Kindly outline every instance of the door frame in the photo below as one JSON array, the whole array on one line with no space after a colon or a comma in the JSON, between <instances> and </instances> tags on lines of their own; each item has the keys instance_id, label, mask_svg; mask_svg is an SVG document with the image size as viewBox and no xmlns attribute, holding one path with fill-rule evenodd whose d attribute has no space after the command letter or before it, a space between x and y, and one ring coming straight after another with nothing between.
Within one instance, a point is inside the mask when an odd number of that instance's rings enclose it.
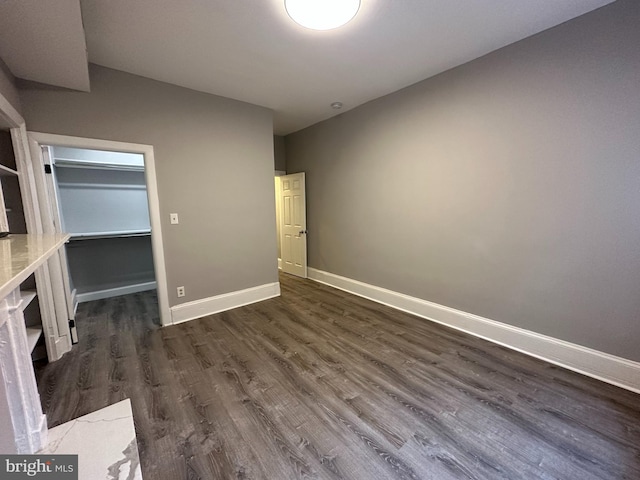
<instances>
[{"instance_id":1,"label":"door frame","mask_svg":"<svg viewBox=\"0 0 640 480\"><path fill-rule=\"evenodd\" d=\"M278 180L277 185L275 188L275 200L276 214L277 232L278 254L278 269L282 271L281 246L281 230L282 226L281 211L281 201L280 194L281 186L279 182L279 177L287 175L286 171L282 170L275 170L274 183L277 178Z\"/></svg>"},{"instance_id":2,"label":"door frame","mask_svg":"<svg viewBox=\"0 0 640 480\"><path fill-rule=\"evenodd\" d=\"M37 132L28 132L29 139L36 142L39 149L43 146L59 146L100 150L107 150L131 153L142 154L144 158L146 184L150 218L153 260L157 286L160 322L162 326L171 325L172 321L169 299L162 230L160 208L157 184L157 179L153 146L149 145L62 135Z\"/></svg>"},{"instance_id":3,"label":"door frame","mask_svg":"<svg viewBox=\"0 0 640 480\"><path fill-rule=\"evenodd\" d=\"M75 320L75 314L77 308L76 293L75 289L71 290L66 249L59 249L60 261L60 268L62 275L63 286L66 299L68 318ZM44 179L50 205L54 207L58 205L57 196L57 187L53 181L52 175L44 175L42 178ZM58 234L63 231L59 212L56 208L52 208L51 211L53 223L52 226ZM73 344L78 342L77 330L75 321L70 329L71 340ZM50 164L50 152L48 148L42 149L43 161L45 165Z\"/></svg>"}]
</instances>

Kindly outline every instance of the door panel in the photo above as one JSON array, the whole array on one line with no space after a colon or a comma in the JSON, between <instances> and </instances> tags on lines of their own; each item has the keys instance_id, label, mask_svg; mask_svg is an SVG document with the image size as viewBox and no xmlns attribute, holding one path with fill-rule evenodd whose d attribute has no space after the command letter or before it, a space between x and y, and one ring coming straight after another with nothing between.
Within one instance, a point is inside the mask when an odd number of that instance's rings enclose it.
<instances>
[{"instance_id":1,"label":"door panel","mask_svg":"<svg viewBox=\"0 0 640 480\"><path fill-rule=\"evenodd\" d=\"M47 262L47 266L42 273L36 272L36 282L43 324L46 334L45 338L49 360L56 360L71 349L72 339L72 334L69 321L74 318L68 314L73 313L69 306L68 277L62 263L67 258L60 255L61 248L56 255L51 256ZM54 219L52 202L55 198L50 189L50 180L45 172L45 163L50 164L50 158L48 148L43 148L29 135L29 144L33 166L33 172L43 233L48 234L60 233L59 224ZM55 321L57 328L52 327Z\"/></svg>"},{"instance_id":2,"label":"door panel","mask_svg":"<svg viewBox=\"0 0 640 480\"><path fill-rule=\"evenodd\" d=\"M281 241L282 270L289 273L305 278L307 277L307 258L306 225L305 180L305 173L298 173L280 177L281 181L281 202L282 209L281 216L282 220Z\"/></svg>"}]
</instances>

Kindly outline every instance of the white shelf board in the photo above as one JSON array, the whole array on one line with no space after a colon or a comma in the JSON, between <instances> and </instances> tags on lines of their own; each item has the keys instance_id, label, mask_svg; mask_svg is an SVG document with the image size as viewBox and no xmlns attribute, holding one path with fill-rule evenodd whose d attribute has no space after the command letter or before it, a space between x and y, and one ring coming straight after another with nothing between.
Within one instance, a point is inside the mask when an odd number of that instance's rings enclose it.
<instances>
[{"instance_id":1,"label":"white shelf board","mask_svg":"<svg viewBox=\"0 0 640 480\"><path fill-rule=\"evenodd\" d=\"M112 163L106 163L91 161L85 161L74 159L55 158L54 163L56 167L69 168L92 169L127 171L134 171L143 172L145 168L144 165Z\"/></svg>"},{"instance_id":2,"label":"white shelf board","mask_svg":"<svg viewBox=\"0 0 640 480\"><path fill-rule=\"evenodd\" d=\"M24 311L29 305L36 297L38 293L34 290L21 290L20 294L21 298L21 309Z\"/></svg>"},{"instance_id":3,"label":"white shelf board","mask_svg":"<svg viewBox=\"0 0 640 480\"><path fill-rule=\"evenodd\" d=\"M3 165L0 165L0 176L18 176L18 172L15 170L11 168L7 167Z\"/></svg>"},{"instance_id":4,"label":"white shelf board","mask_svg":"<svg viewBox=\"0 0 640 480\"><path fill-rule=\"evenodd\" d=\"M134 237L133 236L151 236L151 229L146 229L144 230L137 230L97 232L73 233L69 234L71 235L70 240L100 239L107 238Z\"/></svg>"},{"instance_id":5,"label":"white shelf board","mask_svg":"<svg viewBox=\"0 0 640 480\"><path fill-rule=\"evenodd\" d=\"M42 333L42 328L38 327L26 327L27 338L27 342L29 347L29 351L32 353Z\"/></svg>"}]
</instances>

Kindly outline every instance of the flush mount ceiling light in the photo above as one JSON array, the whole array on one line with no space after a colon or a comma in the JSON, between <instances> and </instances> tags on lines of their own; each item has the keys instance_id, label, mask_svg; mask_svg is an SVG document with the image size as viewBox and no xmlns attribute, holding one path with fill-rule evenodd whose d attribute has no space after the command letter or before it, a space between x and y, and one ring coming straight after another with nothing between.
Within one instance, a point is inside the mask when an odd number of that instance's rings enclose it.
<instances>
[{"instance_id":1,"label":"flush mount ceiling light","mask_svg":"<svg viewBox=\"0 0 640 480\"><path fill-rule=\"evenodd\" d=\"M305 27L316 30L330 30L341 26L347 23L355 16L359 9L360 5L360 0L285 0L285 7L289 16L297 23Z\"/></svg>"}]
</instances>

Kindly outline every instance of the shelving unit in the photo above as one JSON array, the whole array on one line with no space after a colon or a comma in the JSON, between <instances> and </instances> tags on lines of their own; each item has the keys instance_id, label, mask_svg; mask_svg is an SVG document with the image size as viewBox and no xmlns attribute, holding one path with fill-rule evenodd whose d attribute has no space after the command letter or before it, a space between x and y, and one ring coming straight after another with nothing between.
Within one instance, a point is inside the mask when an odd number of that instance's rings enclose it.
<instances>
[{"instance_id":1,"label":"shelving unit","mask_svg":"<svg viewBox=\"0 0 640 480\"><path fill-rule=\"evenodd\" d=\"M29 348L29 350L32 354L41 336L43 331L42 327L26 327L27 337L27 341ZM21 290L20 293L21 300L20 303L20 307L23 312L24 313L27 308L31 303L37 296L37 292L33 290Z\"/></svg>"},{"instance_id":2,"label":"shelving unit","mask_svg":"<svg viewBox=\"0 0 640 480\"><path fill-rule=\"evenodd\" d=\"M13 443L12 452L29 452L34 453L40 449L46 441L47 424L41 408L34 371L31 362L33 352L45 347L40 345L43 331L42 325L25 327L24 311L29 305L33 305L34 293L27 291L20 291L20 287L33 273L46 266L68 239L68 235L60 234L41 235L33 234L13 234L0 241L0 298L5 306L0 312L0 357L1 361L0 378L0 418L6 419L10 417L12 421L5 421L0 432L0 444L9 446Z\"/></svg>"},{"instance_id":3,"label":"shelving unit","mask_svg":"<svg viewBox=\"0 0 640 480\"><path fill-rule=\"evenodd\" d=\"M49 162L51 174L46 176L51 188L55 193L54 212L63 231L70 233L71 237L67 249L71 285L76 294L73 299L82 302L156 288L151 241L151 233L143 155L52 146L49 150Z\"/></svg>"},{"instance_id":4,"label":"shelving unit","mask_svg":"<svg viewBox=\"0 0 640 480\"><path fill-rule=\"evenodd\" d=\"M47 421L42 409L32 362L33 356L43 356L54 362L71 349L71 333L64 284L64 246L70 236L64 234L44 233L55 231L52 220L42 213L47 212L50 207L46 196L39 195L39 185L43 185L42 178L45 174L42 158L37 150L31 149L24 119L0 92L0 208L0 231L11 233L0 239L0 342L0 418L4 419L0 433L0 443L4 454L34 454L47 444Z\"/></svg>"},{"instance_id":5,"label":"shelving unit","mask_svg":"<svg viewBox=\"0 0 640 480\"><path fill-rule=\"evenodd\" d=\"M11 233L9 237L0 240L4 242L11 242L10 237L16 234L26 234L27 232L23 211L22 200L18 178L20 173L15 168L15 160L12 148L10 134L6 132L0 132L0 178L2 185L4 207L7 213L8 229ZM26 325L27 343L29 347L29 352L33 353L38 344L43 345L39 349L34 358L44 357L44 342L40 342L43 330L39 310L35 308L27 309L37 297L37 291L33 289L35 285L33 280L20 284L19 291L19 306Z\"/></svg>"}]
</instances>

